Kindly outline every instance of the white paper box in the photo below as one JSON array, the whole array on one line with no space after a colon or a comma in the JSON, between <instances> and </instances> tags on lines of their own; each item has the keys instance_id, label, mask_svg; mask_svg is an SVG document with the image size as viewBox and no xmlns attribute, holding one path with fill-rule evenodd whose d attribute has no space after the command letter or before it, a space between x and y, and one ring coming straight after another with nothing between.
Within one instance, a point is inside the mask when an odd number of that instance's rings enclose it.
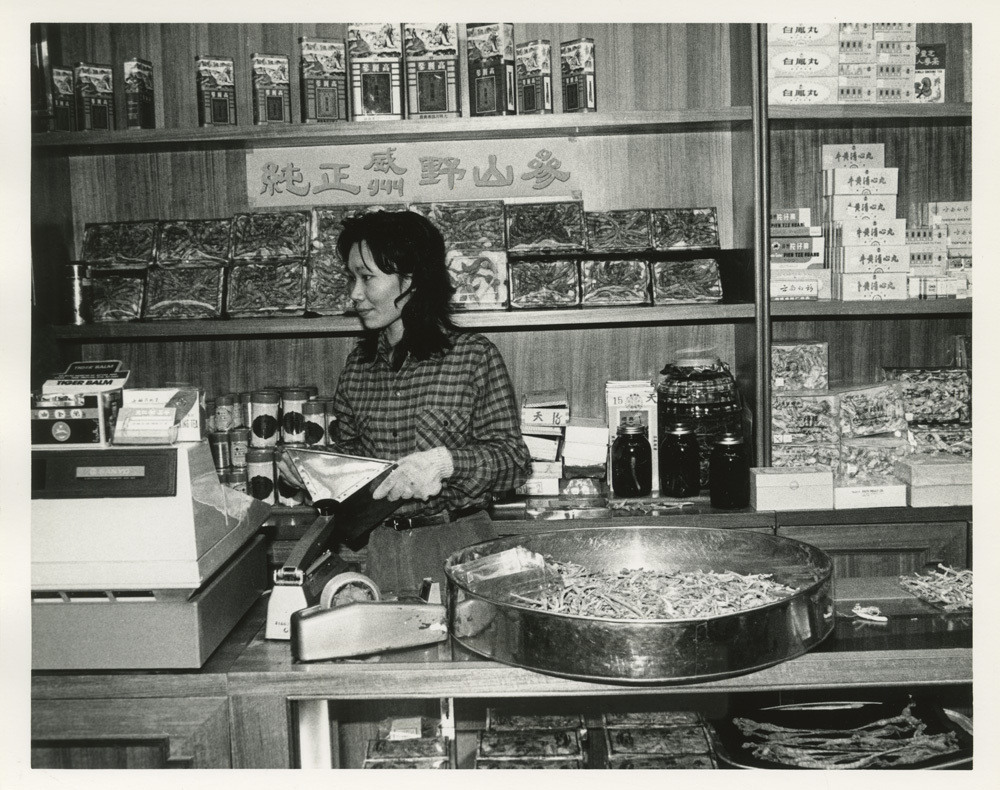
<instances>
[{"instance_id":1,"label":"white paper box","mask_svg":"<svg viewBox=\"0 0 1000 790\"><path fill-rule=\"evenodd\" d=\"M768 79L811 79L819 77L834 77L838 75L838 48L836 44L817 46L787 46L777 45L768 47Z\"/></svg>"},{"instance_id":2,"label":"white paper box","mask_svg":"<svg viewBox=\"0 0 1000 790\"><path fill-rule=\"evenodd\" d=\"M856 274L893 273L908 272L910 267L910 251L906 244L892 246L843 246L836 250L835 268L839 273Z\"/></svg>"},{"instance_id":3,"label":"white paper box","mask_svg":"<svg viewBox=\"0 0 1000 790\"><path fill-rule=\"evenodd\" d=\"M768 89L769 103L776 105L809 105L836 104L838 92L838 77L824 77L793 79L770 79Z\"/></svg>"},{"instance_id":4,"label":"white paper box","mask_svg":"<svg viewBox=\"0 0 1000 790\"><path fill-rule=\"evenodd\" d=\"M895 481L882 483L884 484L856 486L834 486L834 509L847 509L893 507L905 507L907 503L907 484Z\"/></svg>"},{"instance_id":5,"label":"white paper box","mask_svg":"<svg viewBox=\"0 0 1000 790\"><path fill-rule=\"evenodd\" d=\"M884 168L837 168L824 171L824 195L898 195L898 168L882 167Z\"/></svg>"},{"instance_id":6,"label":"white paper box","mask_svg":"<svg viewBox=\"0 0 1000 790\"><path fill-rule=\"evenodd\" d=\"M823 222L881 218L891 219L896 217L897 201L897 195L836 195L823 197Z\"/></svg>"},{"instance_id":7,"label":"white paper box","mask_svg":"<svg viewBox=\"0 0 1000 790\"><path fill-rule=\"evenodd\" d=\"M840 168L880 168L885 167L884 143L873 143L871 144L825 144L821 146L821 168L824 170Z\"/></svg>"},{"instance_id":8,"label":"white paper box","mask_svg":"<svg viewBox=\"0 0 1000 790\"><path fill-rule=\"evenodd\" d=\"M777 511L822 509L827 510L833 508L833 476L831 471L822 469L782 468L752 468L751 473L751 506L756 510L773 510Z\"/></svg>"},{"instance_id":9,"label":"white paper box","mask_svg":"<svg viewBox=\"0 0 1000 790\"><path fill-rule=\"evenodd\" d=\"M838 273L834 281L834 291L835 297L843 301L887 301L904 300L908 298L908 276L907 271L899 272L865 274L845 273Z\"/></svg>"}]
</instances>

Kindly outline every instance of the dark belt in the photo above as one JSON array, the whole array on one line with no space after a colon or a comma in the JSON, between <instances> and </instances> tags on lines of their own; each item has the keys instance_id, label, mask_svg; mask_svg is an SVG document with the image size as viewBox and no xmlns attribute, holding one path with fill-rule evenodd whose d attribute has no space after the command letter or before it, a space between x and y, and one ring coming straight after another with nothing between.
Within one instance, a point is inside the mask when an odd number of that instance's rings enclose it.
<instances>
[{"instance_id":1,"label":"dark belt","mask_svg":"<svg viewBox=\"0 0 1000 790\"><path fill-rule=\"evenodd\" d=\"M400 516L391 516L382 522L382 526L386 526L398 531L404 531L424 527L442 525L473 515L484 510L483 505L474 505L469 507L423 516L414 516L410 517Z\"/></svg>"}]
</instances>

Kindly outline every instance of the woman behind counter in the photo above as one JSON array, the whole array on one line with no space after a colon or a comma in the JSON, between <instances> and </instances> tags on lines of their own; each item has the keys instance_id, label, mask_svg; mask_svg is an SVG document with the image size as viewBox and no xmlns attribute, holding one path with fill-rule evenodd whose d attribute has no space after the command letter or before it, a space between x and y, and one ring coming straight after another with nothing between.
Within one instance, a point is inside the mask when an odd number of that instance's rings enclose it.
<instances>
[{"instance_id":1,"label":"woman behind counter","mask_svg":"<svg viewBox=\"0 0 1000 790\"><path fill-rule=\"evenodd\" d=\"M367 573L386 593L415 593L425 577L433 577L445 589L444 561L454 550L497 536L485 509L493 496L515 488L526 479L531 459L520 432L520 418L510 377L498 349L482 335L458 331L450 316L453 287L446 267L444 237L430 221L417 213L376 211L347 219L336 246L354 281L350 296L364 328L364 335L348 357L335 391L336 449L345 453L397 461L398 466L374 493L374 497L403 501L393 518L375 528L370 534Z\"/></svg>"}]
</instances>

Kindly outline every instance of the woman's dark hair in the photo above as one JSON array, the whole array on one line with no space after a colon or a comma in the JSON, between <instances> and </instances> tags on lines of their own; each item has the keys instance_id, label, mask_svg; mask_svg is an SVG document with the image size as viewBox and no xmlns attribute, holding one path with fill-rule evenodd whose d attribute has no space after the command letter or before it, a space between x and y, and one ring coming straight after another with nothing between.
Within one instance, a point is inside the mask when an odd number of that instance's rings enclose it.
<instances>
[{"instance_id":1,"label":"woman's dark hair","mask_svg":"<svg viewBox=\"0 0 1000 790\"><path fill-rule=\"evenodd\" d=\"M445 248L443 236L430 220L415 212L407 210L394 212L380 210L346 218L337 243L337 253L346 264L352 247L365 242L376 266L385 273L411 277L410 287L400 297L410 294L409 302L401 309L405 336L397 348L398 354L408 351L421 360L452 346L448 333L457 329L451 317L451 299L455 291L445 261ZM364 333L362 346L366 360L373 360L377 349L378 331Z\"/></svg>"}]
</instances>

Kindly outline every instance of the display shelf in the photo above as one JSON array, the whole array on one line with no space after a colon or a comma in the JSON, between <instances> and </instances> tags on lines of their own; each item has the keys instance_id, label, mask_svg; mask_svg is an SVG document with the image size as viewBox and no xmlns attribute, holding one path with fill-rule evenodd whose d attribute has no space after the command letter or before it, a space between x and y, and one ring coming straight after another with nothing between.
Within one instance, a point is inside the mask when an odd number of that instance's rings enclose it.
<instances>
[{"instance_id":1,"label":"display shelf","mask_svg":"<svg viewBox=\"0 0 1000 790\"><path fill-rule=\"evenodd\" d=\"M925 121L937 118L972 118L972 104L966 102L960 103L926 104L920 103L894 104L847 104L806 106L768 105L768 117L772 121L795 120L823 121L823 120L846 121L855 119L868 121L877 120L913 119L917 121Z\"/></svg>"},{"instance_id":2,"label":"display shelf","mask_svg":"<svg viewBox=\"0 0 1000 790\"><path fill-rule=\"evenodd\" d=\"M902 316L972 315L972 299L957 300L953 299L919 300L907 300L871 302L847 302L832 300L819 301L771 300L770 313L773 318L786 319L823 317L828 318L842 317L847 318L857 317L886 318Z\"/></svg>"},{"instance_id":3,"label":"display shelf","mask_svg":"<svg viewBox=\"0 0 1000 790\"><path fill-rule=\"evenodd\" d=\"M456 323L463 328L488 329L573 328L581 327L701 322L730 322L752 320L754 315L753 304L706 304L588 308L544 310L490 311L461 313L456 316ZM54 327L53 333L56 338L66 340L127 340L148 338L303 335L347 335L360 333L362 328L359 320L351 315L325 317L279 317L250 319L107 323Z\"/></svg>"},{"instance_id":4,"label":"display shelf","mask_svg":"<svg viewBox=\"0 0 1000 790\"><path fill-rule=\"evenodd\" d=\"M32 135L32 149L60 154L79 153L97 154L108 151L156 149L225 148L245 149L430 140L473 140L503 138L565 137L647 134L657 134L698 129L727 128L735 124L750 124L750 107L727 108L662 111L635 111L610 114L562 114L515 116L501 118L483 117L427 121L411 120L372 122L347 122L316 125L290 124L281 128L236 126L221 128L210 127L74 132L45 132Z\"/></svg>"}]
</instances>

